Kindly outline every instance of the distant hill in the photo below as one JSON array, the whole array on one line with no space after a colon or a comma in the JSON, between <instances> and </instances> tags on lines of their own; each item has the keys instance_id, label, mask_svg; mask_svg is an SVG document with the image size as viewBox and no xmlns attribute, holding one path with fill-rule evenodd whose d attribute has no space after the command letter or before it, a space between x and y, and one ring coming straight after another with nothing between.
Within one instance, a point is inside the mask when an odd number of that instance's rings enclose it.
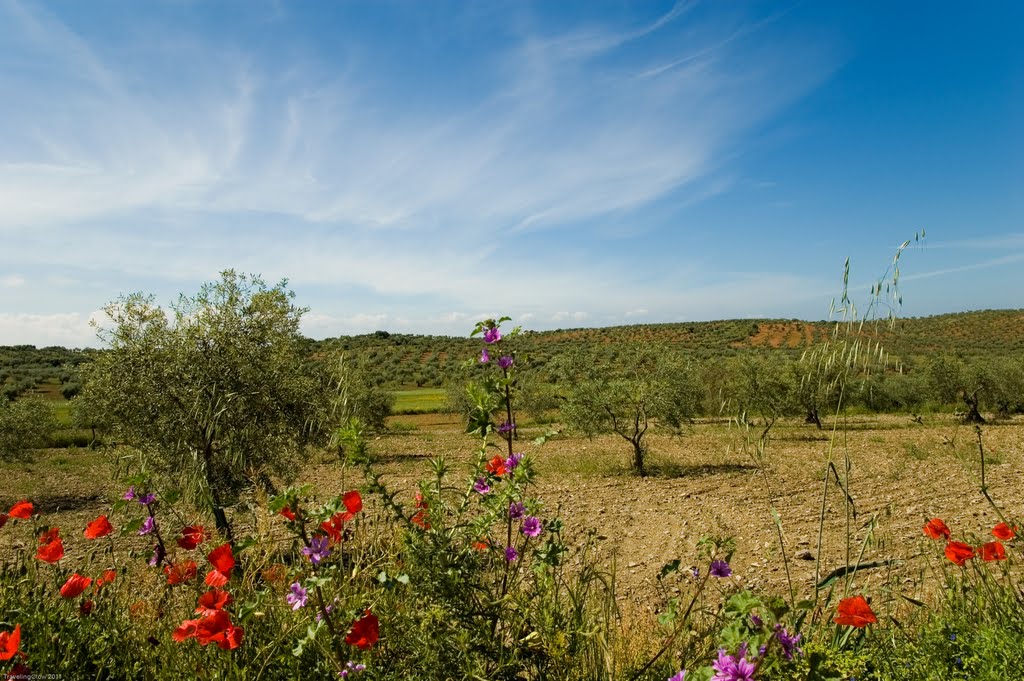
<instances>
[{"instance_id":1,"label":"distant hill","mask_svg":"<svg viewBox=\"0 0 1024 681\"><path fill-rule=\"evenodd\" d=\"M543 366L549 359L574 346L585 346L612 353L617 345L640 342L667 344L701 358L728 356L754 351L781 351L796 355L831 336L836 322L775 319L721 321L631 325L599 328L579 328L523 333L521 346L534 366ZM976 311L898 320L893 331L885 324L864 326L863 333L880 339L891 356L906 360L942 352L958 353L967 356L985 355L1000 356L1024 354L1024 309ZM462 337L377 333L309 341L310 354L316 357L333 350L343 350L372 369L376 382L389 387L440 386L480 350L481 341ZM77 389L76 366L96 352L22 346L0 346L0 387L12 392L48 388L53 391Z\"/></svg>"}]
</instances>

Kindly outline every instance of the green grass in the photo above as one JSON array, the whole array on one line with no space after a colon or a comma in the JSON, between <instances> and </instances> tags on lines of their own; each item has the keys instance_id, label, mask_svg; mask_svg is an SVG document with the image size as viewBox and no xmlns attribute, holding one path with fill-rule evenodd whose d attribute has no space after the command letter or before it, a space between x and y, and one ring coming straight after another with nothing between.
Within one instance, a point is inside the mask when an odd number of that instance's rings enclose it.
<instances>
[{"instance_id":1,"label":"green grass","mask_svg":"<svg viewBox=\"0 0 1024 681\"><path fill-rule=\"evenodd\" d=\"M445 390L440 388L422 388L406 390L394 391L395 401L392 413L397 414L437 413L447 411L447 394Z\"/></svg>"}]
</instances>

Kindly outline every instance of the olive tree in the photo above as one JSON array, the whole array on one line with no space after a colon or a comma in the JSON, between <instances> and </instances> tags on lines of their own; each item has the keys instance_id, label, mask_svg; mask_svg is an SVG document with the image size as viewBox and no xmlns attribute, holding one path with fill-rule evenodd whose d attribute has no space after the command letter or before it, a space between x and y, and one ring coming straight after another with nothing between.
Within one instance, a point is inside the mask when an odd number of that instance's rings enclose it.
<instances>
[{"instance_id":1,"label":"olive tree","mask_svg":"<svg viewBox=\"0 0 1024 681\"><path fill-rule=\"evenodd\" d=\"M177 480L193 500L212 509L218 529L231 539L231 529L224 511L243 490L255 484L271 485L270 476L292 474L302 452L316 434L325 410L326 391L306 364L299 324L305 309L296 307L284 281L270 288L261 279L226 270L219 281L203 285L195 296L183 296L165 312L149 295L131 294L105 307L111 324L99 328L98 335L110 348L88 367L84 397L107 415L120 439L141 451L147 463Z\"/></svg>"},{"instance_id":2,"label":"olive tree","mask_svg":"<svg viewBox=\"0 0 1024 681\"><path fill-rule=\"evenodd\" d=\"M23 460L29 458L32 450L47 447L50 433L57 428L57 424L50 403L42 399L28 398L11 402L0 399L0 460Z\"/></svg>"},{"instance_id":3,"label":"olive tree","mask_svg":"<svg viewBox=\"0 0 1024 681\"><path fill-rule=\"evenodd\" d=\"M558 359L559 389L564 391L561 413L568 426L589 436L600 433L615 433L628 442L632 449L631 467L641 476L645 475L646 437L652 425L665 426L676 431L699 410L703 395L692 368L684 358L667 348L645 345L625 348L619 352L614 363L601 367L593 356L582 352L572 352Z\"/></svg>"}]
</instances>

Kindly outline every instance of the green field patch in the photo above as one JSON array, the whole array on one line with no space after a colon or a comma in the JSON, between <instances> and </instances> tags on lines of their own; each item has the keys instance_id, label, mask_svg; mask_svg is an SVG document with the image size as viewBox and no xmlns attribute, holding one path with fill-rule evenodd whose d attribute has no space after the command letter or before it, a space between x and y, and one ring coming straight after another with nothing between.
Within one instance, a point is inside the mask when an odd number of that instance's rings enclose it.
<instances>
[{"instance_id":1,"label":"green field patch","mask_svg":"<svg viewBox=\"0 0 1024 681\"><path fill-rule=\"evenodd\" d=\"M392 413L397 414L438 413L448 411L446 389L437 388L420 388L405 390L393 391L395 402Z\"/></svg>"}]
</instances>

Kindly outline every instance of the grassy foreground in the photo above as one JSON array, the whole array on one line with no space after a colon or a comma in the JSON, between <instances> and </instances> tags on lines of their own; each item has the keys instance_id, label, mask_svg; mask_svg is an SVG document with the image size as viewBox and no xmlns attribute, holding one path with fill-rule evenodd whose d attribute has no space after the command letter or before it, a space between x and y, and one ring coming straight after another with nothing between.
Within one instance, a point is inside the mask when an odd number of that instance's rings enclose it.
<instances>
[{"instance_id":1,"label":"grassy foreground","mask_svg":"<svg viewBox=\"0 0 1024 681\"><path fill-rule=\"evenodd\" d=\"M433 678L669 679L687 668L687 679L997 679L1024 667L1024 614L1016 566L1021 552L1012 517L999 527L1002 510L990 507L970 484L972 432L940 424L933 433L886 422L850 431L848 447L901 452L904 463L853 490L864 509L881 487L930 468L950 496L938 502L935 489L919 489L929 508L948 509L947 523L914 528L915 538L863 533L864 514L857 517L852 565L866 568L814 588L805 564L793 567L799 592L792 599L780 577L759 587L749 577L763 558L751 549L772 543L770 511L758 508L765 534L757 543L701 528L679 560L630 568L636 557L624 552L611 561L607 543L630 552L630 523L585 505L575 512L572 492L615 484L608 492L651 513L661 497L680 493L679 485L726 490L761 474L725 453L702 471L692 471L685 451L728 450L728 426L711 424L682 441L657 442L660 477L643 482L628 475L614 440L567 439L539 447L523 441L526 457L514 465L440 416L400 418L408 426L368 445L380 460L367 469L319 457L299 479L309 481L275 498L254 497L234 509L239 536L232 546L212 532L212 521L175 498L174 490L152 490L156 498L145 505L146 479L125 477L125 453L113 448L48 450L34 463L4 464L6 524L0 531L0 656L16 649L2 664L11 672L83 674L90 678L337 678L342 674L370 679ZM1019 464L1018 425L992 430L987 487L994 494L1009 493ZM793 450L768 468L779 497L796 494L803 484L785 462ZM819 448L821 442L796 425L782 429L777 447ZM324 536L326 554L316 565L305 552L315 532ZM111 524L111 533L90 540L85 533L103 514ZM949 455L929 444L956 432L959 440ZM650 487L649 507L631 500L637 485ZM867 568L888 556L901 558L902 567ZM839 516L825 542L841 543ZM650 515L639 524L654 528L666 522ZM190 547L194 527L202 527L202 542ZM149 565L161 543L166 553L156 566ZM28 516L15 505L24 498L33 504ZM785 523L800 512L782 504ZM151 513L155 527L141 535ZM224 545L236 564L226 567ZM56 540L64 555L52 559ZM122 498L131 484L136 498ZM508 517L522 503L520 518Z\"/></svg>"}]
</instances>

